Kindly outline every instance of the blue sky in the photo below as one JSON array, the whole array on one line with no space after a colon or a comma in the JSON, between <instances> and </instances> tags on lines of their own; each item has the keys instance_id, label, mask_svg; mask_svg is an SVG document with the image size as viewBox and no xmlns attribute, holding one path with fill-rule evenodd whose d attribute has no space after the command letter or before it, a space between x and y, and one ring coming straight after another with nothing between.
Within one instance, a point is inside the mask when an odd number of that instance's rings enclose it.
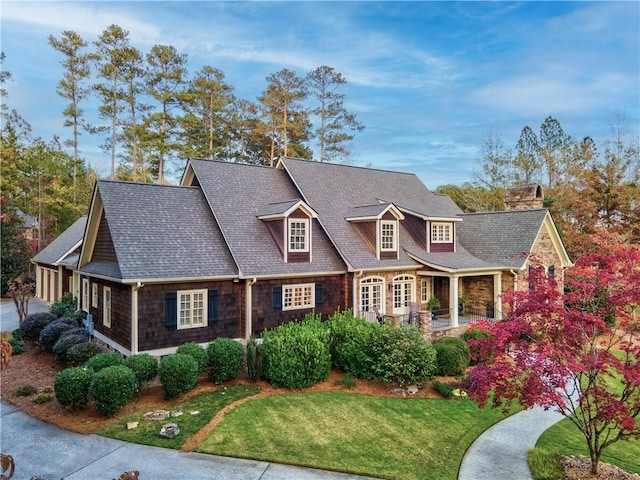
<instances>
[{"instance_id":1,"label":"blue sky","mask_svg":"<svg viewBox=\"0 0 640 480\"><path fill-rule=\"evenodd\" d=\"M529 125L537 132L547 115L559 119L565 131L576 138L592 136L602 151L616 114L625 114L631 135L640 133L640 2L240 2L32 2L1 1L1 47L7 57L3 68L13 73L7 103L32 124L34 134L48 140L54 135L66 140L72 132L62 126L64 102L55 92L62 72L61 56L48 45L47 37L72 29L90 43L113 22L130 31L131 43L145 53L155 44L170 44L187 55L190 74L207 64L222 70L238 97L254 101L266 87L265 77L287 67L302 76L321 65L332 66L346 78L346 105L367 128L352 142L352 164L417 173L428 187L469 181L477 165L482 139L489 132L499 133L507 146L515 146L523 126ZM79 142L84 158L103 175L108 175L109 155L98 150L99 138L84 133ZM97 122L95 105L85 105L88 120Z\"/></svg>"}]
</instances>

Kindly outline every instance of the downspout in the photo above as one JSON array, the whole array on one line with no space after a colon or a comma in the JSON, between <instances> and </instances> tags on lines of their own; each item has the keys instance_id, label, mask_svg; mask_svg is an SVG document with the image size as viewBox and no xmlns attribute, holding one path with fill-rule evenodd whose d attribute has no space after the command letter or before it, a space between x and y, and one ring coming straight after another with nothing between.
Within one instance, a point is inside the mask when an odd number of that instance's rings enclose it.
<instances>
[{"instance_id":1,"label":"downspout","mask_svg":"<svg viewBox=\"0 0 640 480\"><path fill-rule=\"evenodd\" d=\"M352 294L353 298L352 300L353 314L354 316L358 316L358 315L363 312L357 312L356 309L358 296L357 295L357 289L358 279L362 277L363 273L363 270L361 270L355 274L353 278L353 290Z\"/></svg>"},{"instance_id":2,"label":"downspout","mask_svg":"<svg viewBox=\"0 0 640 480\"><path fill-rule=\"evenodd\" d=\"M138 291L145 285L138 281L135 285L132 285L131 317L131 349L132 355L139 353L138 348L138 337L139 339L138 330L139 325L138 322L138 304L139 306L138 297Z\"/></svg>"},{"instance_id":3,"label":"downspout","mask_svg":"<svg viewBox=\"0 0 640 480\"><path fill-rule=\"evenodd\" d=\"M246 286L245 317L246 321L245 324L245 339L248 340L251 338L252 332L252 286L257 282L257 278L253 277L255 278L246 281Z\"/></svg>"}]
</instances>

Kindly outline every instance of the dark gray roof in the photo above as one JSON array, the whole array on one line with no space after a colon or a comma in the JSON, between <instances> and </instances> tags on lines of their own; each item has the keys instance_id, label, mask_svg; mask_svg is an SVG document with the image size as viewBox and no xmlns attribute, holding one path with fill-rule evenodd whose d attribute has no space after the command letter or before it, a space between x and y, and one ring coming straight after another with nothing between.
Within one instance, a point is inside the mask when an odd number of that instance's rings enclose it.
<instances>
[{"instance_id":1,"label":"dark gray roof","mask_svg":"<svg viewBox=\"0 0 640 480\"><path fill-rule=\"evenodd\" d=\"M32 260L38 263L50 265L56 265L63 262L67 256L73 252L78 244L82 241L87 220L87 216L82 216L75 221L72 225L38 253Z\"/></svg>"},{"instance_id":2,"label":"dark gray roof","mask_svg":"<svg viewBox=\"0 0 640 480\"><path fill-rule=\"evenodd\" d=\"M381 200L399 207L403 206L426 217L454 218L462 212L448 197L432 194L416 175L412 174L287 158L282 158L281 163L289 174L307 202L318 214L321 222L343 256L354 270L386 267L416 267L421 264L413 258L436 260L444 267L454 269L467 268L479 268L479 264L488 265L470 254L457 253L453 255L427 254L425 245L418 245L410 234L401 227L399 234L399 241L401 248L398 260L378 260L366 245L354 226L345 220L354 214L356 206L379 204Z\"/></svg>"},{"instance_id":3,"label":"dark gray roof","mask_svg":"<svg viewBox=\"0 0 640 480\"><path fill-rule=\"evenodd\" d=\"M464 221L458 224L457 229L459 241L471 254L488 262L513 268L522 268L533 247L538 234L548 213L546 209L537 209L535 210L519 210L495 212L466 214L461 215Z\"/></svg>"},{"instance_id":4,"label":"dark gray roof","mask_svg":"<svg viewBox=\"0 0 640 480\"><path fill-rule=\"evenodd\" d=\"M383 211L389 207L389 203L376 203L378 204L370 205L356 206L350 210L346 217L349 218L365 218L378 217Z\"/></svg>"},{"instance_id":5,"label":"dark gray roof","mask_svg":"<svg viewBox=\"0 0 640 480\"><path fill-rule=\"evenodd\" d=\"M118 263L119 273L113 265L90 263L82 267L80 271L109 276L119 275L122 280L136 280L227 277L237 275L237 269L225 244L220 231L199 188L98 180L97 189L103 204L105 217L109 228Z\"/></svg>"},{"instance_id":6,"label":"dark gray roof","mask_svg":"<svg viewBox=\"0 0 640 480\"><path fill-rule=\"evenodd\" d=\"M225 162L193 159L190 164L198 183L201 187L243 277L286 275L300 275L317 273L344 272L346 268L325 234L318 225L317 220L313 220L312 255L312 263L285 263L282 255L270 233L266 224L257 217L269 211L280 213L293 205L292 200L301 198L300 194L283 171L274 168ZM272 211L269 205L275 205Z\"/></svg>"},{"instance_id":7,"label":"dark gray roof","mask_svg":"<svg viewBox=\"0 0 640 480\"><path fill-rule=\"evenodd\" d=\"M302 200L300 199L293 199L280 202L276 202L270 203L266 205L259 211L258 216L282 215L288 210L296 204Z\"/></svg>"}]
</instances>

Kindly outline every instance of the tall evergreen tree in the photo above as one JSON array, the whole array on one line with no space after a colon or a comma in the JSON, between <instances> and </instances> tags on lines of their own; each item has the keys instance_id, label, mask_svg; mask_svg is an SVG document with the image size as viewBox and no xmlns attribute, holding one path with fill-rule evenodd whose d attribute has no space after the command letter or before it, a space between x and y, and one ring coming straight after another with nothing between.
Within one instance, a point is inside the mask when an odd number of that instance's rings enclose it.
<instances>
[{"instance_id":1,"label":"tall evergreen tree","mask_svg":"<svg viewBox=\"0 0 640 480\"><path fill-rule=\"evenodd\" d=\"M67 30L62 32L62 36L59 39L50 34L48 38L49 45L65 57L61 63L64 69L62 79L58 82L57 92L59 96L68 101L68 103L62 112L65 118L63 125L67 127L72 127L72 139L65 141L65 145L73 148L73 169L74 203L78 201L75 191L77 187L77 166L79 158L78 138L82 124L83 111L80 106L83 100L87 98L91 90L87 84L91 72L90 63L94 55L82 52L89 44L75 32Z\"/></svg>"},{"instance_id":2,"label":"tall evergreen tree","mask_svg":"<svg viewBox=\"0 0 640 480\"><path fill-rule=\"evenodd\" d=\"M537 137L533 131L529 126L525 126L522 131L516 146L516 153L514 161L514 178L517 183L526 184L540 181L540 170L541 166L538 155L539 147L539 143Z\"/></svg>"},{"instance_id":3,"label":"tall evergreen tree","mask_svg":"<svg viewBox=\"0 0 640 480\"><path fill-rule=\"evenodd\" d=\"M310 111L318 118L318 125L314 132L318 139L320 152L319 157L320 162L334 160L339 157L348 158L350 152L346 144L355 137L346 131L361 131L366 127L358 121L355 114L349 112L344 105L345 95L337 90L346 84L346 79L332 67L320 66L306 76L305 85L309 94L317 100L318 105Z\"/></svg>"}]
</instances>

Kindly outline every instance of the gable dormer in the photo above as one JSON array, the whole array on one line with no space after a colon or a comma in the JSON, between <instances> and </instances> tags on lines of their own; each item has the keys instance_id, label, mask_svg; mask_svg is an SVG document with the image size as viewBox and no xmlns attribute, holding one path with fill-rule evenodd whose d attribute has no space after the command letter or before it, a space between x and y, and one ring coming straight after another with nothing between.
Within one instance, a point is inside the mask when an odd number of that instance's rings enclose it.
<instances>
[{"instance_id":1,"label":"gable dormer","mask_svg":"<svg viewBox=\"0 0 640 480\"><path fill-rule=\"evenodd\" d=\"M427 250L431 253L455 252L455 224L453 221L446 219L430 219L427 223L427 232L428 246Z\"/></svg>"},{"instance_id":2,"label":"gable dormer","mask_svg":"<svg viewBox=\"0 0 640 480\"><path fill-rule=\"evenodd\" d=\"M399 254L399 221L404 219L404 215L393 204L389 203L355 207L346 220L352 223L372 252L380 260L397 259Z\"/></svg>"},{"instance_id":3,"label":"gable dormer","mask_svg":"<svg viewBox=\"0 0 640 480\"><path fill-rule=\"evenodd\" d=\"M298 199L268 204L257 218L263 221L274 239L286 263L307 262L312 262L313 219L317 218L317 213L303 201Z\"/></svg>"}]
</instances>

